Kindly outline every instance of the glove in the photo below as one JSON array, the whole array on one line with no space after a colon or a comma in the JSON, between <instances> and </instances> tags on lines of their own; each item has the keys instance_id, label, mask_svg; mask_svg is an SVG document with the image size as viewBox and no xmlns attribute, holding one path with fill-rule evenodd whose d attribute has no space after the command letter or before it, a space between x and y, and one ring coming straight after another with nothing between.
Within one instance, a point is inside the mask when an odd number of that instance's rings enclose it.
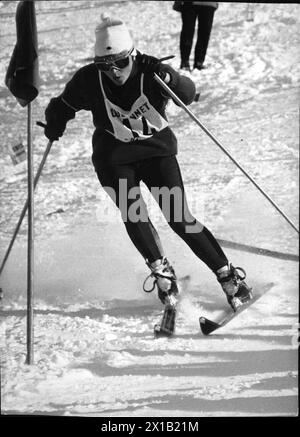
<instances>
[{"instance_id":1,"label":"glove","mask_svg":"<svg viewBox=\"0 0 300 437\"><path fill-rule=\"evenodd\" d=\"M48 124L44 126L44 133L47 138L51 141L58 141L61 136L62 138L63 132L64 134L65 127L59 126L53 124L49 124L49 121Z\"/></svg>"},{"instance_id":2,"label":"glove","mask_svg":"<svg viewBox=\"0 0 300 437\"><path fill-rule=\"evenodd\" d=\"M75 117L75 111L68 108L65 103L63 103L60 97L52 98L45 111L46 125L43 125L44 129L44 133L47 138L51 141L58 141L63 134L65 130L66 126L68 120Z\"/></svg>"},{"instance_id":3,"label":"glove","mask_svg":"<svg viewBox=\"0 0 300 437\"><path fill-rule=\"evenodd\" d=\"M144 73L150 73L154 74L155 73L159 75L160 76L162 80L164 80L166 76L166 72L162 71L161 70L161 61L157 58L144 54L137 53L136 59L139 69Z\"/></svg>"},{"instance_id":4,"label":"glove","mask_svg":"<svg viewBox=\"0 0 300 437\"><path fill-rule=\"evenodd\" d=\"M152 74L156 73L162 80L165 80L166 76L166 72L161 70L161 65L162 67L161 61L157 58L144 54L137 53L136 59L139 69L144 73L148 73Z\"/></svg>"},{"instance_id":5,"label":"glove","mask_svg":"<svg viewBox=\"0 0 300 437\"><path fill-rule=\"evenodd\" d=\"M161 65L160 60L152 56L147 55L138 53L136 57L136 60L141 71L145 73L159 73L160 63Z\"/></svg>"}]
</instances>

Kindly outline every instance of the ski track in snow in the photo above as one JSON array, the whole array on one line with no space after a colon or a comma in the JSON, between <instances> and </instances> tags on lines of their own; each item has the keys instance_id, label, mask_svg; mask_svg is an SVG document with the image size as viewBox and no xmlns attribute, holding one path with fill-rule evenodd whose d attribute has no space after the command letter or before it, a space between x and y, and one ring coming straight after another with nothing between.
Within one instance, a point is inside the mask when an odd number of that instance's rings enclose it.
<instances>
[{"instance_id":1,"label":"ski track in snow","mask_svg":"<svg viewBox=\"0 0 300 437\"><path fill-rule=\"evenodd\" d=\"M23 227L0 284L5 291L1 306L1 413L6 414L41 414L75 416L296 416L298 400L298 271L295 263L228 250L233 263L245 266L255 293L266 283L274 282L274 287L248 310L210 337L201 336L198 323L199 315L216 318L224 306L225 300L211 275L171 232L153 203L150 209L178 276L191 274L191 281L184 286L179 311L176 335L173 339L153 339L153 327L160 319L162 309L154 294L145 296L139 290L147 272L143 260L129 244L118 215L100 190L90 162L92 125L89 114L82 113L69 123L65 137L54 145L36 192L36 265L34 335L34 365L26 366L26 226ZM201 93L199 104L194 103L190 108L249 171L294 221L298 220L298 189L299 9L298 5L255 4L253 23L245 20L245 4L220 3L215 19L207 57L208 69L191 75ZM179 139L179 158L191 208L217 235L229 240L296 254L299 246L295 234L248 183L179 107L170 104L168 108L169 119ZM45 107L51 97L58 94L76 69L82 66L85 58L92 56L95 24L104 6L97 2L71 1L65 8L64 1L36 2L40 55L41 89L33 107L34 120L43 120ZM15 43L14 2L0 2L0 78L0 114L1 118L0 147L1 241L1 256L9 241L26 195L26 165L13 167L5 146L14 144L25 124L25 115L3 84L7 63ZM170 64L178 69L180 18L172 9L172 2L124 2L105 5L106 10L126 20L130 15L133 35L140 50L160 57L177 52ZM45 138L37 128L34 137L34 163L36 169L45 149Z\"/></svg>"},{"instance_id":2,"label":"ski track in snow","mask_svg":"<svg viewBox=\"0 0 300 437\"><path fill-rule=\"evenodd\" d=\"M255 307L239 316L243 323L238 322L238 318L217 334L207 338L200 334L196 319L190 317L189 306L195 312L196 298L187 294L183 299L184 311L180 311L176 336L172 339L153 339L153 327L159 316L159 310L150 307L146 316L136 307L136 315L113 316L100 309L90 317L89 309L76 307L76 313L81 316L72 316L70 311L49 310L35 316L35 366L25 365L25 337L26 321L24 316L8 316L2 324L2 336L6 339L4 353L2 404L6 413L14 412L40 414L132 416L139 415L173 415L171 410L180 411L180 416L211 415L222 403L223 413L227 410L229 416L234 402L236 415L261 414L279 415L284 414L291 415L296 412L297 384L296 352L297 317L280 312L281 304L280 289L276 287L257 302ZM290 296L286 303L294 307L296 296Z\"/></svg>"}]
</instances>

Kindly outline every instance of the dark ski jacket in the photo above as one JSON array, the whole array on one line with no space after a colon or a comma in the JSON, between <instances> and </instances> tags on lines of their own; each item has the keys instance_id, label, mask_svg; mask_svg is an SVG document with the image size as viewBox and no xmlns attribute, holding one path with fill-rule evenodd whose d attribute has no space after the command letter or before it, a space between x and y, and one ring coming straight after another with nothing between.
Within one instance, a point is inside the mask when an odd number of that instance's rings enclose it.
<instances>
[{"instance_id":1,"label":"dark ski jacket","mask_svg":"<svg viewBox=\"0 0 300 437\"><path fill-rule=\"evenodd\" d=\"M103 94L99 78L99 73L94 62L79 69L66 85L62 94L55 98L51 99L45 113L47 124L63 132L67 122L75 117L76 112L82 110L91 111L95 128L92 141L93 149L92 161L96 170L103 167L120 164L125 164L139 161L149 158L176 155L177 151L177 140L169 125L145 139L136 138L129 142L120 141L113 136L111 120L108 116ZM140 72L138 64L134 61L132 71L130 76L124 85L120 86L115 85L104 73L100 73L103 88L108 99L123 110L128 111L140 95L141 78L143 74L143 91L149 102L166 121L166 106L170 98L159 84L155 80L152 74ZM170 73L171 81L167 84L173 92L187 105L193 101L195 96L195 86L192 80L185 76L181 75L168 65L160 64L161 71Z\"/></svg>"}]
</instances>

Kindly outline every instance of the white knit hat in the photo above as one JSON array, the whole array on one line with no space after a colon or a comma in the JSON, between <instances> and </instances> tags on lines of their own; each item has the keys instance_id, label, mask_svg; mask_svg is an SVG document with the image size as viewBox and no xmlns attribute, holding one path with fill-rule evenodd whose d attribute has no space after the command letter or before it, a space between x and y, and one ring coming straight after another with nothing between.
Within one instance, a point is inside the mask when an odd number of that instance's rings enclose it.
<instances>
[{"instance_id":1,"label":"white knit hat","mask_svg":"<svg viewBox=\"0 0 300 437\"><path fill-rule=\"evenodd\" d=\"M98 24L95 30L96 40L94 48L95 52L95 56L100 57L115 55L119 55L123 52L128 52L133 49L133 41L129 32L129 31L124 22L119 19L111 18L103 13L101 16L102 22Z\"/></svg>"}]
</instances>

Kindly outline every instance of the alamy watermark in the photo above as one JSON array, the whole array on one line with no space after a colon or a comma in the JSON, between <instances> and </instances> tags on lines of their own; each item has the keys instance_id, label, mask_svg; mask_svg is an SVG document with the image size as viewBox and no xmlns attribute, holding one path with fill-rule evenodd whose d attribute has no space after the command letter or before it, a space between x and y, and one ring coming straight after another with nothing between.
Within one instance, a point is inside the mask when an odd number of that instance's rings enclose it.
<instances>
[{"instance_id":1,"label":"alamy watermark","mask_svg":"<svg viewBox=\"0 0 300 437\"><path fill-rule=\"evenodd\" d=\"M186 228L187 233L199 232L199 225L195 226L195 220L191 211L196 211L197 215L203 219L204 213L204 196L192 196L192 200L187 203L186 194L181 187L177 186L170 188L165 186L161 187L152 187L148 190L142 186L135 186L128 189L128 184L126 179L120 179L117 191L110 187L102 187L105 189L100 192L100 201L97 207L96 214L98 221L108 223L114 223L120 220L120 213L123 222L129 222L133 223L144 222L159 220L162 214L167 222L178 223L184 223ZM108 196L113 202L109 201Z\"/></svg>"}]
</instances>

